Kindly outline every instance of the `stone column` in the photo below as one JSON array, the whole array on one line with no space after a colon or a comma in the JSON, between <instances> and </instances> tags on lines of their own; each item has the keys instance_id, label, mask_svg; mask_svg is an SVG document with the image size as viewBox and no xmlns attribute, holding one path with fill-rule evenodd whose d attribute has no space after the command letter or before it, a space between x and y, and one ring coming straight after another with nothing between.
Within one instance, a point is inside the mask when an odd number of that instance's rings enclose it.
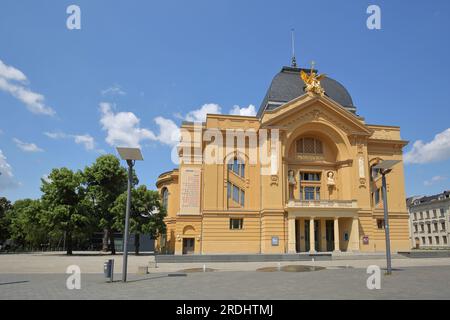
<instances>
[{"instance_id":1,"label":"stone column","mask_svg":"<svg viewBox=\"0 0 450 320\"><path fill-rule=\"evenodd\" d=\"M288 217L288 253L296 253L296 243L295 224L296 222L295 217Z\"/></svg>"},{"instance_id":2,"label":"stone column","mask_svg":"<svg viewBox=\"0 0 450 320\"><path fill-rule=\"evenodd\" d=\"M306 247L305 230L305 220L306 219L302 218L300 220L300 233L299 231L300 237L300 250L301 252L305 252L306 251Z\"/></svg>"},{"instance_id":3,"label":"stone column","mask_svg":"<svg viewBox=\"0 0 450 320\"><path fill-rule=\"evenodd\" d=\"M315 247L315 234L314 221L314 217L311 217L310 220L310 236L310 253L314 253L316 252Z\"/></svg>"},{"instance_id":4,"label":"stone column","mask_svg":"<svg viewBox=\"0 0 450 320\"><path fill-rule=\"evenodd\" d=\"M340 252L340 240L339 225L339 221L338 217L335 217L334 220L334 252Z\"/></svg>"},{"instance_id":5,"label":"stone column","mask_svg":"<svg viewBox=\"0 0 450 320\"><path fill-rule=\"evenodd\" d=\"M353 217L351 229L350 241L351 245L351 250L354 252L356 252L360 250L359 231L359 221L358 217Z\"/></svg>"}]
</instances>

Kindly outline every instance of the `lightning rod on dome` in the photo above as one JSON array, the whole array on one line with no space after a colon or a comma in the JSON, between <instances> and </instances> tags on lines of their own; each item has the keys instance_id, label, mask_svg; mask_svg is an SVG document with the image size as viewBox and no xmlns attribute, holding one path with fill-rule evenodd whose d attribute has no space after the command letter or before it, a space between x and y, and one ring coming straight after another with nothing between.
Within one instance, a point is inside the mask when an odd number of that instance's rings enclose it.
<instances>
[{"instance_id":1,"label":"lightning rod on dome","mask_svg":"<svg viewBox=\"0 0 450 320\"><path fill-rule=\"evenodd\" d=\"M295 29L292 28L291 31L291 37L292 53L291 66L293 67L297 67L296 59L295 54Z\"/></svg>"}]
</instances>

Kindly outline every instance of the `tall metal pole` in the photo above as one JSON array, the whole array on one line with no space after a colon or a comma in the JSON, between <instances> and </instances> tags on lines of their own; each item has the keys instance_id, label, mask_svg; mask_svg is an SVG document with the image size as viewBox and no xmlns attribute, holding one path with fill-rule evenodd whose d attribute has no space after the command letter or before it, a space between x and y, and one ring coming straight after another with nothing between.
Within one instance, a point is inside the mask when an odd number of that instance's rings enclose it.
<instances>
[{"instance_id":1,"label":"tall metal pole","mask_svg":"<svg viewBox=\"0 0 450 320\"><path fill-rule=\"evenodd\" d=\"M127 199L126 209L125 222L125 228L123 236L123 264L122 281L126 283L127 277L127 268L128 246L128 239L129 225L129 221L131 202L131 195L132 175L133 161L131 160L127 160L128 168L128 176Z\"/></svg>"},{"instance_id":2,"label":"tall metal pole","mask_svg":"<svg viewBox=\"0 0 450 320\"><path fill-rule=\"evenodd\" d=\"M391 171L389 170L381 170L382 178L382 188L383 196L384 218L385 236L386 244L386 248L387 270L387 274L389 274L390 275L392 271L391 266L391 260L390 239L389 225L388 214L387 193L386 190L386 179L385 175Z\"/></svg>"}]
</instances>

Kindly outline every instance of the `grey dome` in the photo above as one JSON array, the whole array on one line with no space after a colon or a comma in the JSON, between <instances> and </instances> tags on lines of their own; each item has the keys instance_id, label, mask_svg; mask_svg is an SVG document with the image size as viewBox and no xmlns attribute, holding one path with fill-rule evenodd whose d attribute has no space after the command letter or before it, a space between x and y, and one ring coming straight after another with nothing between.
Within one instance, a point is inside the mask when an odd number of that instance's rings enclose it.
<instances>
[{"instance_id":1,"label":"grey dome","mask_svg":"<svg viewBox=\"0 0 450 320\"><path fill-rule=\"evenodd\" d=\"M309 73L311 69L304 69L292 67L283 67L281 71L273 78L272 82L260 107L258 113L260 118L265 110L272 110L278 108L279 106L297 98L305 93L304 88L304 83L300 77L300 71L303 70ZM320 82L325 91L325 95L338 103L346 109L354 113L356 112L356 108L353 104L352 98L344 86L335 80L328 77L326 77Z\"/></svg>"}]
</instances>

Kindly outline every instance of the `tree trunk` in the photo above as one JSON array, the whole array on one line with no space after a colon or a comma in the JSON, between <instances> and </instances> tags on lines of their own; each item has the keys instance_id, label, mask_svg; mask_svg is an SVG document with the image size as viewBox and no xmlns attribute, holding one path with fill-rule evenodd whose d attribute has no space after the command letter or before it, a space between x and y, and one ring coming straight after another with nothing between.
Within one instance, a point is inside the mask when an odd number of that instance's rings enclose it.
<instances>
[{"instance_id":1,"label":"tree trunk","mask_svg":"<svg viewBox=\"0 0 450 320\"><path fill-rule=\"evenodd\" d=\"M141 234L137 233L135 235L135 254L138 255L139 255L140 243L140 235Z\"/></svg>"},{"instance_id":2,"label":"tree trunk","mask_svg":"<svg viewBox=\"0 0 450 320\"><path fill-rule=\"evenodd\" d=\"M104 228L103 230L102 247L102 251L105 252L109 251L108 240L109 236L109 232L108 228Z\"/></svg>"},{"instance_id":3,"label":"tree trunk","mask_svg":"<svg viewBox=\"0 0 450 320\"><path fill-rule=\"evenodd\" d=\"M66 237L67 253L67 255L72 255L73 243L72 236L71 232L67 232Z\"/></svg>"},{"instance_id":4,"label":"tree trunk","mask_svg":"<svg viewBox=\"0 0 450 320\"><path fill-rule=\"evenodd\" d=\"M109 235L111 250L111 254L114 255L116 254L116 252L114 240L114 234L113 230L110 229L109 231Z\"/></svg>"}]
</instances>

